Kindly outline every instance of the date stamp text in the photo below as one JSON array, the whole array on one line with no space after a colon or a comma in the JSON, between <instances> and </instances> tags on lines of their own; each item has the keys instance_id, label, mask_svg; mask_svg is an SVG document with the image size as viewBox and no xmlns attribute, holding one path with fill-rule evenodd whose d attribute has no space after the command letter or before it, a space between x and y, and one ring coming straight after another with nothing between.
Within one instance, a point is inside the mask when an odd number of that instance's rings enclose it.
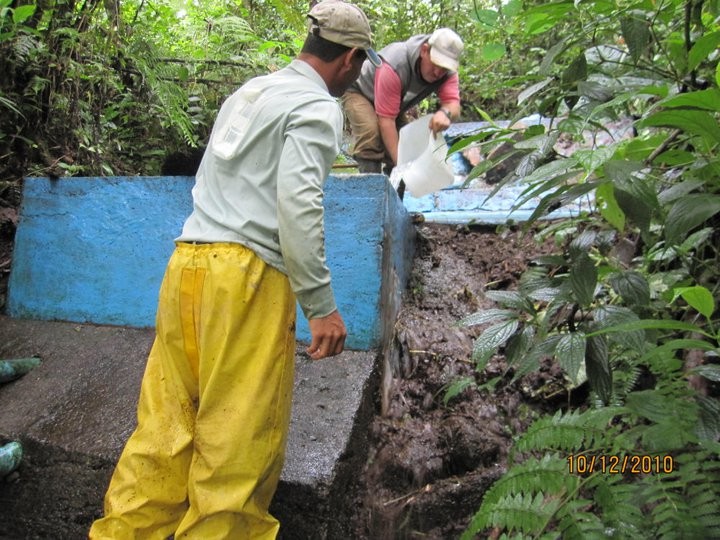
<instances>
[{"instance_id":1,"label":"date stamp text","mask_svg":"<svg viewBox=\"0 0 720 540\"><path fill-rule=\"evenodd\" d=\"M674 472L675 464L673 457L669 455L603 455L571 454L567 456L568 468L568 473L573 474L588 475L593 473L612 474L668 474Z\"/></svg>"}]
</instances>

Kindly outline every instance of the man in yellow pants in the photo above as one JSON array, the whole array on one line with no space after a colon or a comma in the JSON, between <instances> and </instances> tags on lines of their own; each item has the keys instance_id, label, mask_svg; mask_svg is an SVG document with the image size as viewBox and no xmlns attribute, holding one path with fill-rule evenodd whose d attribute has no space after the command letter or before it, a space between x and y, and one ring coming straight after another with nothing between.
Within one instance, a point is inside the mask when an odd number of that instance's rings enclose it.
<instances>
[{"instance_id":1,"label":"man in yellow pants","mask_svg":"<svg viewBox=\"0 0 720 540\"><path fill-rule=\"evenodd\" d=\"M105 499L105 516L94 523L88 536L93 539L273 539L280 525L267 511L281 474L290 415L294 367L296 298L309 321L311 341L307 351L314 360L341 353L347 332L335 303L324 251L322 188L341 145L342 113L336 100L358 76L365 57L381 62L371 47L371 31L365 14L358 8L342 1L324 0L309 12L309 33L301 53L287 68L250 81L228 98L219 113L193 187L193 209L178 239L160 290L155 341L147 362L138 405L138 426L127 443L114 472Z\"/></svg>"}]
</instances>

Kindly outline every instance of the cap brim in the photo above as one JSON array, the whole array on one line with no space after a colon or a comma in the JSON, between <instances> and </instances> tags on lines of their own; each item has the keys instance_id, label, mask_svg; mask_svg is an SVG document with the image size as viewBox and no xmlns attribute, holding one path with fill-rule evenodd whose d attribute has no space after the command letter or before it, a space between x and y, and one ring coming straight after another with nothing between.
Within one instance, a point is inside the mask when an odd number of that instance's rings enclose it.
<instances>
[{"instance_id":1,"label":"cap brim","mask_svg":"<svg viewBox=\"0 0 720 540\"><path fill-rule=\"evenodd\" d=\"M448 56L441 53L432 47L430 50L430 59L433 64L437 66L448 70L452 72L457 72L459 65L458 61Z\"/></svg>"},{"instance_id":2,"label":"cap brim","mask_svg":"<svg viewBox=\"0 0 720 540\"><path fill-rule=\"evenodd\" d=\"M370 48L367 49L365 49L366 54L368 59L375 67L379 67L383 64L381 59L374 49Z\"/></svg>"}]
</instances>

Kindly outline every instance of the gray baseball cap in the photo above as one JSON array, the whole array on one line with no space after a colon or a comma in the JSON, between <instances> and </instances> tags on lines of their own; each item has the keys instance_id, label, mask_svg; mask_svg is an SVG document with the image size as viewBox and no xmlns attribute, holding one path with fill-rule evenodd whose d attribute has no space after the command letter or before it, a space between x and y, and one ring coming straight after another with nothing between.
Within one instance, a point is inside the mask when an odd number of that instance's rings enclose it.
<instances>
[{"instance_id":1,"label":"gray baseball cap","mask_svg":"<svg viewBox=\"0 0 720 540\"><path fill-rule=\"evenodd\" d=\"M379 67L382 61L372 47L372 37L369 22L364 12L358 7L352 4L338 0L323 0L314 6L308 14L310 31L317 29L320 37L329 41L352 48L364 49L371 63Z\"/></svg>"},{"instance_id":2,"label":"gray baseball cap","mask_svg":"<svg viewBox=\"0 0 720 540\"><path fill-rule=\"evenodd\" d=\"M459 65L459 60L464 47L463 41L455 32L448 28L439 28L430 37L428 42L430 46L430 58L432 63L453 72L457 72Z\"/></svg>"}]
</instances>

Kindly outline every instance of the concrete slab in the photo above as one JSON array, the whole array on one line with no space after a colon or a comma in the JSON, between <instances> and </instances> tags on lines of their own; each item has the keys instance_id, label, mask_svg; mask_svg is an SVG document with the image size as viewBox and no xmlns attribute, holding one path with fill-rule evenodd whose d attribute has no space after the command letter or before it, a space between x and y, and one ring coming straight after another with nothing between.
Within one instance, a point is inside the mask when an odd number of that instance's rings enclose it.
<instances>
[{"instance_id":1,"label":"concrete slab","mask_svg":"<svg viewBox=\"0 0 720 540\"><path fill-rule=\"evenodd\" d=\"M32 538L73 539L84 538L93 519L101 514L102 498L115 462L135 424L135 409L143 369L154 335L153 330L62 322L33 321L0 317L0 358L41 356L42 364L20 379L0 386L0 440L21 440L26 454L15 478L0 482L0 538ZM332 359L312 363L298 346L293 415L286 464L272 510L283 525L283 538L346 538L352 499L352 479L365 459L367 438L363 432L374 410L373 401L378 382L377 353L373 351L348 351Z\"/></svg>"}]
</instances>

